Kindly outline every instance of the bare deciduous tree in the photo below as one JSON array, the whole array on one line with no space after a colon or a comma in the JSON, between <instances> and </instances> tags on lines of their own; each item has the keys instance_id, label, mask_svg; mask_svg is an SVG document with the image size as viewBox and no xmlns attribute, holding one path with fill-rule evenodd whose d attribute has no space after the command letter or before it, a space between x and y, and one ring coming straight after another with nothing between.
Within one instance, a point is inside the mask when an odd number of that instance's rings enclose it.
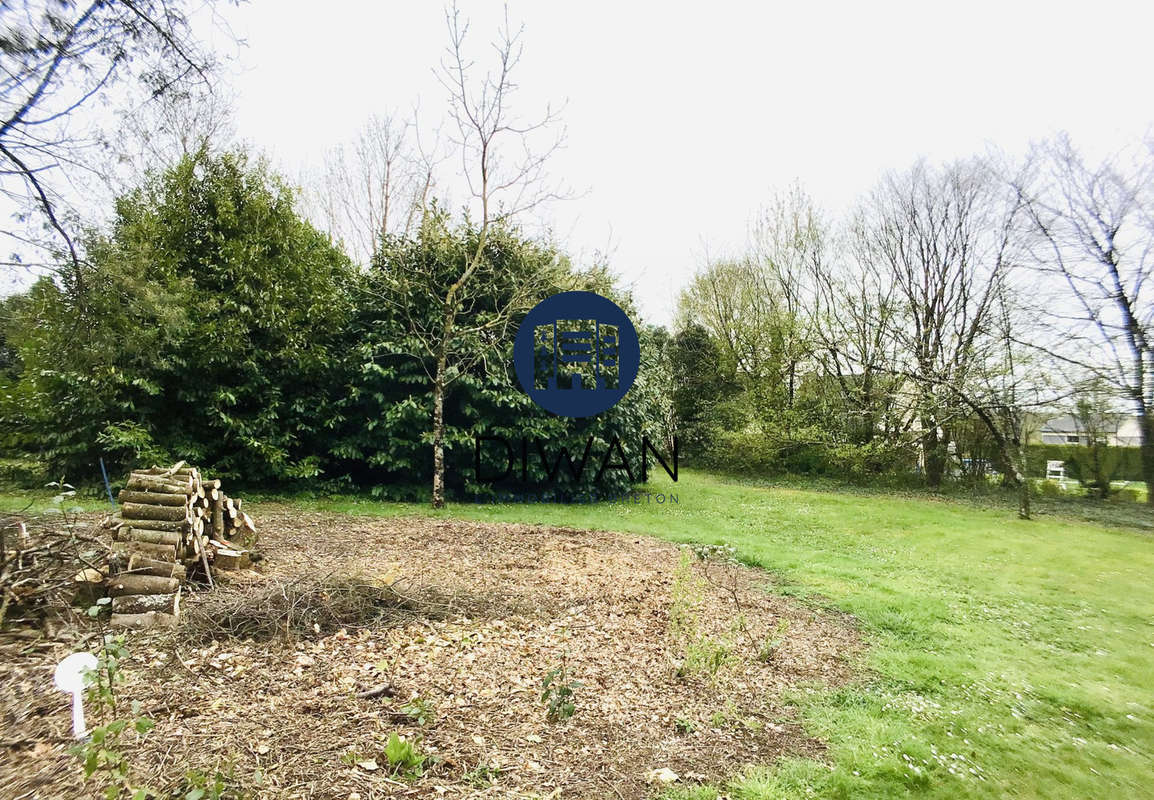
<instances>
[{"instance_id":1,"label":"bare deciduous tree","mask_svg":"<svg viewBox=\"0 0 1154 800\"><path fill-rule=\"evenodd\" d=\"M967 386L978 363L979 339L987 332L1010 265L1006 258L1008 211L997 201L997 178L985 164L976 160L934 170L922 162L906 173L889 175L869 200L856 227L858 255L892 287L896 315L890 328L897 354L904 362L890 368L896 373L906 375L917 384L920 427L927 482L931 487L940 485L946 468L949 442L948 421L957 411L957 389Z\"/></svg>"},{"instance_id":2,"label":"bare deciduous tree","mask_svg":"<svg viewBox=\"0 0 1154 800\"><path fill-rule=\"evenodd\" d=\"M879 435L896 442L907 435L912 421L906 411L902 389L905 378L893 371L892 366L900 361L893 331L897 312L893 283L881 278L868 259L850 259L841 270L830 264L812 274L814 293L812 302L815 360L822 374L830 377L836 385L844 408L851 416L860 441L869 442Z\"/></svg>"},{"instance_id":3,"label":"bare deciduous tree","mask_svg":"<svg viewBox=\"0 0 1154 800\"><path fill-rule=\"evenodd\" d=\"M972 355L972 365L963 383L941 383L964 408L982 423L995 445L1000 467L1018 489L1018 516L1023 519L1031 519L1030 482L1027 471L1027 448L1031 415L1051 406L1061 397L1061 391L1051 379L1048 359L1040 358L1036 350L1021 345L1019 338L1028 324L1022 317L1025 307L1014 295L1007 281L1003 280L994 288L994 302L983 330L975 340ZM1012 245L1008 229L1005 245L999 252L999 259L1008 264ZM1013 229L1016 218L1016 208L1005 223Z\"/></svg>"},{"instance_id":4,"label":"bare deciduous tree","mask_svg":"<svg viewBox=\"0 0 1154 800\"><path fill-rule=\"evenodd\" d=\"M236 135L233 97L226 91L202 85L174 87L163 96L142 100L120 114L121 124L117 142L109 142L109 148L128 174L124 180L114 180L113 189L119 194L137 183L141 173L151 170L163 170L184 157L224 150L232 144Z\"/></svg>"},{"instance_id":5,"label":"bare deciduous tree","mask_svg":"<svg viewBox=\"0 0 1154 800\"><path fill-rule=\"evenodd\" d=\"M1057 336L1046 349L1061 362L1081 373L1108 383L1133 406L1139 420L1143 477L1149 487L1154 485L1154 284L1154 158L1148 153L1128 166L1118 157L1095 164L1088 163L1064 136L1036 151L1034 172L1015 182L1036 236L1031 249L1032 263L1040 275L1056 279L1061 291L1056 301L1043 310ZM1149 492L1147 501L1154 505L1154 492Z\"/></svg>"},{"instance_id":6,"label":"bare deciduous tree","mask_svg":"<svg viewBox=\"0 0 1154 800\"><path fill-rule=\"evenodd\" d=\"M420 222L422 212L435 192L435 170L442 157L435 146L427 147L422 141L416 121L406 121L395 115L372 115L356 138L350 145L339 145L327 154L320 175L312 181L306 196L318 222L334 239L343 243L355 261L367 265L385 235L411 233Z\"/></svg>"},{"instance_id":7,"label":"bare deciduous tree","mask_svg":"<svg viewBox=\"0 0 1154 800\"><path fill-rule=\"evenodd\" d=\"M852 323L839 354L852 364L877 360L882 372L914 386L928 484L937 486L945 471L952 421L966 417L976 419L992 439L1000 469L1019 490L1019 517L1030 518L1030 487L1026 467L1027 427L1031 412L1048 406L1056 400L1047 361L1020 342L1029 325L1020 296L1023 248L1021 199L986 161L953 163L938 172L919 162L908 174L887 177L857 221L855 232L858 265L865 274L863 298L864 315L856 312L854 302L845 303L833 314Z\"/></svg>"},{"instance_id":8,"label":"bare deciduous tree","mask_svg":"<svg viewBox=\"0 0 1154 800\"><path fill-rule=\"evenodd\" d=\"M181 0L97 0L82 3L15 0L0 7L0 193L25 214L40 214L73 268L67 277L76 285L80 280L80 250L65 218L62 199L69 182L95 168L85 152L98 141L90 126L76 123L77 113L106 98L111 87L125 80L141 80L155 97L179 86L207 81L213 61L193 39ZM10 239L29 245L43 244L16 230L4 230Z\"/></svg>"}]
</instances>

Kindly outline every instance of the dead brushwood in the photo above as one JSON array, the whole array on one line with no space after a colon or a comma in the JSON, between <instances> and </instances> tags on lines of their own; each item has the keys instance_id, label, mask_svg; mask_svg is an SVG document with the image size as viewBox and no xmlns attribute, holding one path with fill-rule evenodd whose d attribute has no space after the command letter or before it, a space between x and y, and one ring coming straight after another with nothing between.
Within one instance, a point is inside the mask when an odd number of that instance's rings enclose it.
<instances>
[{"instance_id":1,"label":"dead brushwood","mask_svg":"<svg viewBox=\"0 0 1154 800\"><path fill-rule=\"evenodd\" d=\"M195 643L219 639L285 640L317 638L341 629L353 630L376 626L398 625L417 618L440 619L449 615L453 608L452 603L427 590L403 590L395 586L375 584L363 579L327 576L323 578L303 577L287 581L276 580L242 587L220 586L184 615L182 622L182 637Z\"/></svg>"},{"instance_id":2,"label":"dead brushwood","mask_svg":"<svg viewBox=\"0 0 1154 800\"><path fill-rule=\"evenodd\" d=\"M98 585L104 578L99 569L106 561L109 550L107 541L95 535L92 527L69 517L41 515L0 518L0 628L17 624L38 625L51 616L72 616L70 604L81 589L89 584Z\"/></svg>"}]
</instances>

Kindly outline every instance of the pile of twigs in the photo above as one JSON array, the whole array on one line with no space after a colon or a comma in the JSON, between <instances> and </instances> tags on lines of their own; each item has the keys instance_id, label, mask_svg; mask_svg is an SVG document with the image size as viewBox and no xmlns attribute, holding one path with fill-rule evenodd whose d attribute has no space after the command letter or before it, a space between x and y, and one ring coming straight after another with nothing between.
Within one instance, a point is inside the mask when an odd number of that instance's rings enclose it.
<instances>
[{"instance_id":1,"label":"pile of twigs","mask_svg":"<svg viewBox=\"0 0 1154 800\"><path fill-rule=\"evenodd\" d=\"M443 618L451 612L450 603L425 591L403 591L395 586L374 584L360 579L328 576L324 578L304 577L285 582L276 580L248 586L222 586L208 595L183 617L182 628L186 639L205 642L220 639L251 639L256 641L306 639L327 635L341 629L352 630L383 624L402 624L415 618Z\"/></svg>"},{"instance_id":2,"label":"pile of twigs","mask_svg":"<svg viewBox=\"0 0 1154 800\"><path fill-rule=\"evenodd\" d=\"M40 623L47 614L68 606L80 591L87 590L92 583L103 578L99 568L106 562L109 548L86 528L58 517L18 517L0 518L0 628L11 623Z\"/></svg>"}]
</instances>

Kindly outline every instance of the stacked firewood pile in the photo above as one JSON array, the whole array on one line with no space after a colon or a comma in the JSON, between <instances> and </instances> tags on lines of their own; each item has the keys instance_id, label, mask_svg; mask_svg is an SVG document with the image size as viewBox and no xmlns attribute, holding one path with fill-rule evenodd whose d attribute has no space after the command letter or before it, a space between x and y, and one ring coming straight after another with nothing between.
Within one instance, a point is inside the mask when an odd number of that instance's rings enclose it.
<instances>
[{"instance_id":1,"label":"stacked firewood pile","mask_svg":"<svg viewBox=\"0 0 1154 800\"><path fill-rule=\"evenodd\" d=\"M234 540L246 540L256 532L252 518L241 509L243 501L225 496L219 480L207 480L196 469L181 462L169 468L154 467L131 472L125 489L120 492L121 514L108 520L115 540L107 585L112 607L112 624L119 627L144 628L173 626L178 616L182 581L192 572L201 573L211 586L213 569L239 569L249 565L249 551Z\"/></svg>"}]
</instances>

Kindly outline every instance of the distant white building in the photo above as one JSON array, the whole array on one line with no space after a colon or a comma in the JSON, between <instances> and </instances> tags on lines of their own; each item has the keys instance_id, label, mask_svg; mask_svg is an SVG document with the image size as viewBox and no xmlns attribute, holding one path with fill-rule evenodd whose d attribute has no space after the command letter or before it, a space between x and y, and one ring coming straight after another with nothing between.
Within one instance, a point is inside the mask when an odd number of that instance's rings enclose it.
<instances>
[{"instance_id":1,"label":"distant white building","mask_svg":"<svg viewBox=\"0 0 1154 800\"><path fill-rule=\"evenodd\" d=\"M1083 430L1076 417L1068 414L1047 419L1040 427L1037 436L1042 444L1056 444L1089 445L1089 434ZM1106 444L1114 446L1139 446L1141 441L1138 419L1133 415L1118 414L1112 417L1110 423L1105 426Z\"/></svg>"}]
</instances>

